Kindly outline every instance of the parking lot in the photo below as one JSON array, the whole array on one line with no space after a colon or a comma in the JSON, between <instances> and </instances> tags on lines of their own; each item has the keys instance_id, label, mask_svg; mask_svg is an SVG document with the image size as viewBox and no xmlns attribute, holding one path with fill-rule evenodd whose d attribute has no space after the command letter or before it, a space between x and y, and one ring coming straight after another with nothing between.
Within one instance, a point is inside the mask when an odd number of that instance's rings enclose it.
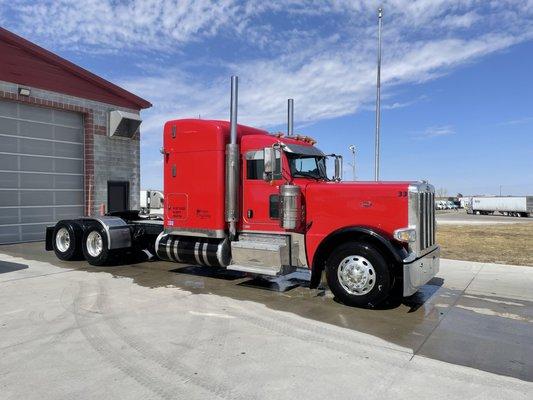
<instances>
[{"instance_id":1,"label":"parking lot","mask_svg":"<svg viewBox=\"0 0 533 400\"><path fill-rule=\"evenodd\" d=\"M356 309L337 304L328 292L308 289L300 276L268 284L239 274L219 273L205 269L163 262L150 262L115 267L95 268L83 262L62 262L42 250L42 242L0 247L0 311L1 317L0 390L5 399L112 398L144 399L149 398L293 398L297 395L308 398L411 398L415 395L430 398L527 399L533 389L533 268L443 260L440 273L413 298L390 302L379 309Z\"/></svg>"}]
</instances>

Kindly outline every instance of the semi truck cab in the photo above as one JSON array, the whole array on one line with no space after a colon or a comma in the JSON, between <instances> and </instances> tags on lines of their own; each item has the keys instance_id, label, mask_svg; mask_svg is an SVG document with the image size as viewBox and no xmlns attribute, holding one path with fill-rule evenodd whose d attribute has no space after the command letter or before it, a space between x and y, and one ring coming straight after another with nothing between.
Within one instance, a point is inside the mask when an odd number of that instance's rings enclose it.
<instances>
[{"instance_id":1,"label":"semi truck cab","mask_svg":"<svg viewBox=\"0 0 533 400\"><path fill-rule=\"evenodd\" d=\"M60 221L46 231L46 250L53 250L61 260L85 258L92 266L113 263L117 256L130 251L148 251L163 260L238 271L261 276L284 276L298 269L310 272L310 288L316 288L324 281L342 303L352 306L376 305L385 300L397 286L405 297L412 295L439 271L440 249L435 240L434 188L426 182L342 182L342 157L323 153L312 138L299 135L272 134L260 129L237 124L237 104L236 79L232 79L231 121L184 119L168 121L163 129L164 208L162 221L145 218L136 210L99 217L89 217ZM335 173L330 179L325 168L327 156L335 159Z\"/></svg>"},{"instance_id":2,"label":"semi truck cab","mask_svg":"<svg viewBox=\"0 0 533 400\"><path fill-rule=\"evenodd\" d=\"M437 273L439 265L439 248L435 241L434 190L431 185L421 182L341 182L339 172L330 180L326 170L326 154L314 146L315 140L305 136L286 136L238 125L236 135L239 154L236 160L239 164L237 220L235 238L229 238L225 214L228 188L226 147L230 140L230 126L228 122L191 119L168 121L164 130L164 175L166 204L164 229L158 241L158 257L172 261L179 260L267 276L288 274L298 268L308 268L311 273L311 287L318 286L324 273L333 292L345 303L355 305L378 303L387 297L393 285L402 284L404 296L411 295Z\"/></svg>"}]
</instances>

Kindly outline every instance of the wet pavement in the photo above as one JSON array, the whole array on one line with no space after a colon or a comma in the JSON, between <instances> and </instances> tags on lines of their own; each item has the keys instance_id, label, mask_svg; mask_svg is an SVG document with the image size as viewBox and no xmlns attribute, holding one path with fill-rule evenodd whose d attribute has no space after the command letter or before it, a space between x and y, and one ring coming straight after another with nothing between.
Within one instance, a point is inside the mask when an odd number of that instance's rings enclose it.
<instances>
[{"instance_id":1,"label":"wet pavement","mask_svg":"<svg viewBox=\"0 0 533 400\"><path fill-rule=\"evenodd\" d=\"M44 252L42 243L0 246L0 390L9 398L99 398L103 397L156 398L292 398L296 396L339 398L407 398L422 394L436 398L476 397L483 398L531 398L533 382L533 268L444 260L439 275L412 297L392 300L376 309L357 309L338 304L327 290L309 290L305 274L295 274L285 279L266 281L249 277L244 274L163 262L142 262L110 267L92 267L84 262L61 262L50 252Z\"/></svg>"}]
</instances>

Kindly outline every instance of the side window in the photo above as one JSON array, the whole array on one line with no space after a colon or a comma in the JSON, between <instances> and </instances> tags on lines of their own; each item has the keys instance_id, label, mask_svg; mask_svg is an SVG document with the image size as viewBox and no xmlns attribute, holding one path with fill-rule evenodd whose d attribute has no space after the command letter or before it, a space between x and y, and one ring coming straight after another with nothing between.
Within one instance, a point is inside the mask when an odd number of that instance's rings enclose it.
<instances>
[{"instance_id":1,"label":"side window","mask_svg":"<svg viewBox=\"0 0 533 400\"><path fill-rule=\"evenodd\" d=\"M269 217L272 219L279 219L279 195L275 194L269 196Z\"/></svg>"},{"instance_id":2,"label":"side window","mask_svg":"<svg viewBox=\"0 0 533 400\"><path fill-rule=\"evenodd\" d=\"M258 151L251 151L245 154L246 162L246 178L250 180L263 180L264 168L263 153L262 149ZM281 154L277 149L276 154L276 166L274 175L274 179L281 179Z\"/></svg>"}]
</instances>

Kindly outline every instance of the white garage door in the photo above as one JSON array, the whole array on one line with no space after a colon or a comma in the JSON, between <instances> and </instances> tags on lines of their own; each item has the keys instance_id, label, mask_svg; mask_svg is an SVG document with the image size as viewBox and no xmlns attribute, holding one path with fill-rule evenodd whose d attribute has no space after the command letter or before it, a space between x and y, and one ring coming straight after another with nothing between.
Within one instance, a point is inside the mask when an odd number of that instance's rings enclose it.
<instances>
[{"instance_id":1,"label":"white garage door","mask_svg":"<svg viewBox=\"0 0 533 400\"><path fill-rule=\"evenodd\" d=\"M0 100L0 243L11 243L40 240L44 239L45 227L61 219L77 217L83 215L84 194L83 189L83 120L81 114L38 107L8 101Z\"/></svg>"}]
</instances>

